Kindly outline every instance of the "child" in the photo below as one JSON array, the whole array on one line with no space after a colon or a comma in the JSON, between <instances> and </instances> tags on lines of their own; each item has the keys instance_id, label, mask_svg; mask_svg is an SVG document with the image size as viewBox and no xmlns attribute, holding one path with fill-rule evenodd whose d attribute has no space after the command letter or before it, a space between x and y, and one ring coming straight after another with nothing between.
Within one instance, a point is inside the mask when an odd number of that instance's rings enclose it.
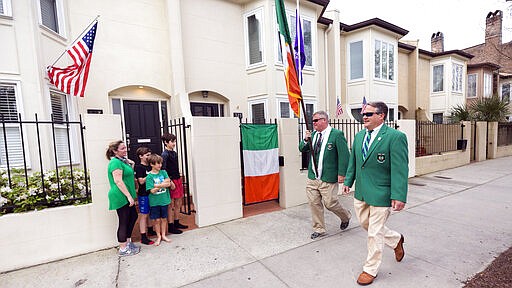
<instances>
[{"instance_id":1,"label":"child","mask_svg":"<svg viewBox=\"0 0 512 288\"><path fill-rule=\"evenodd\" d=\"M162 239L168 243L172 240L166 237L166 232L168 207L171 202L170 196L167 188L173 186L165 170L161 170L162 164L162 160L161 156L152 153L147 160L151 167L151 171L147 174L146 181L146 190L151 193L149 195L150 213L150 217L153 221L155 230L157 234L157 239L154 244L155 246L159 246Z\"/></svg>"},{"instance_id":2,"label":"child","mask_svg":"<svg viewBox=\"0 0 512 288\"><path fill-rule=\"evenodd\" d=\"M150 211L148 192L146 189L146 177L148 172L153 168L148 164L147 159L151 154L151 150L146 147L140 147L135 151L140 160L140 164L135 164L135 176L137 180L139 187L137 192L138 196L139 212L139 225L141 236L141 243L148 245L154 244L154 242L147 237L146 232L146 227L148 227L148 215Z\"/></svg>"},{"instance_id":3,"label":"child","mask_svg":"<svg viewBox=\"0 0 512 288\"><path fill-rule=\"evenodd\" d=\"M164 133L161 138L165 148L164 152L162 153L163 163L163 169L166 170L175 188L170 187L171 193L172 203L169 207L168 214L168 231L173 234L180 234L184 231L178 229L185 229L189 227L180 223L179 222L179 215L182 204L182 199L184 195L183 188L179 171L178 157L174 149L176 145L176 136L169 133Z\"/></svg>"}]
</instances>

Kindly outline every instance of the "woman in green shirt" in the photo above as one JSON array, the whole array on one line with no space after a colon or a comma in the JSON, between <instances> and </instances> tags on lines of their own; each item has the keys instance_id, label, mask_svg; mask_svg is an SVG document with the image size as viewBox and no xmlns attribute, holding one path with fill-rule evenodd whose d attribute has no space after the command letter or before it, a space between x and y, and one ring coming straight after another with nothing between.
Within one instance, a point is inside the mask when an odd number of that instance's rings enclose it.
<instances>
[{"instance_id":1,"label":"woman in green shirt","mask_svg":"<svg viewBox=\"0 0 512 288\"><path fill-rule=\"evenodd\" d=\"M138 216L135 205L136 192L134 172L133 167L135 163L127 158L127 146L120 140L108 144L109 146L106 152L106 156L110 161L108 167L108 177L110 185L110 189L108 194L109 202L109 210L116 210L119 220L119 224L117 234L119 245L119 256L128 256L137 254L141 248L131 242L131 235Z\"/></svg>"}]
</instances>

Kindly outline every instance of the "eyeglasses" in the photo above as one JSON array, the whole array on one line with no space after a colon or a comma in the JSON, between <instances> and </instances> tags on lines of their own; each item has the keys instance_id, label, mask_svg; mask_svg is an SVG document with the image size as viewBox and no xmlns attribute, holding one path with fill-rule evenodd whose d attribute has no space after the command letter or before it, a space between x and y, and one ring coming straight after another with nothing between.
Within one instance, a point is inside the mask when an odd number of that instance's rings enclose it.
<instances>
[{"instance_id":1,"label":"eyeglasses","mask_svg":"<svg viewBox=\"0 0 512 288\"><path fill-rule=\"evenodd\" d=\"M315 123L322 119L326 119L324 118L320 118L316 119L314 119L311 121Z\"/></svg>"},{"instance_id":2,"label":"eyeglasses","mask_svg":"<svg viewBox=\"0 0 512 288\"><path fill-rule=\"evenodd\" d=\"M364 112L366 113L362 113L362 115L367 117L371 117L375 114L379 114L378 115L382 113L372 112Z\"/></svg>"}]
</instances>

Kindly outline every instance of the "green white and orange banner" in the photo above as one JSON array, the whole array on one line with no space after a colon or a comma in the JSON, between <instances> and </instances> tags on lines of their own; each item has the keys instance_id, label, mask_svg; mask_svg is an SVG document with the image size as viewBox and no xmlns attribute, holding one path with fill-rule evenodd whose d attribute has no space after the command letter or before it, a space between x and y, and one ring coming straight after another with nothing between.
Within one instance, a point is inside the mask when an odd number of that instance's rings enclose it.
<instances>
[{"instance_id":1,"label":"green white and orange banner","mask_svg":"<svg viewBox=\"0 0 512 288\"><path fill-rule=\"evenodd\" d=\"M297 116L300 117L300 102L302 99L301 88L298 81L297 71L295 68L294 54L293 52L292 43L288 26L286 13L283 0L276 0L275 3L277 20L278 24L280 44L280 48L282 56L284 68L285 78L289 102L292 109Z\"/></svg>"},{"instance_id":2,"label":"green white and orange banner","mask_svg":"<svg viewBox=\"0 0 512 288\"><path fill-rule=\"evenodd\" d=\"M279 170L277 125L273 124L241 124L244 171L244 185L245 191L244 196L245 204L255 203L274 199L278 199L279 185Z\"/></svg>"}]
</instances>

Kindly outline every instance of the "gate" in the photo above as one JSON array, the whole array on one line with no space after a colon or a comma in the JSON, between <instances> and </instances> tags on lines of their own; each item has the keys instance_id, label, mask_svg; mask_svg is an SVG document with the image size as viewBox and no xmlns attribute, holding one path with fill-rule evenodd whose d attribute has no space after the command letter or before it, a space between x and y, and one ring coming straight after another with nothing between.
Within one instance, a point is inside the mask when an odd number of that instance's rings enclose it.
<instances>
[{"instance_id":1,"label":"gate","mask_svg":"<svg viewBox=\"0 0 512 288\"><path fill-rule=\"evenodd\" d=\"M164 122L161 126L162 134L166 132L174 134L177 137L175 149L178 155L179 163L179 170L181 173L181 179L183 184L184 194L183 200L183 204L181 208L181 213L189 215L193 212L195 212L195 208L193 206L193 200L190 194L190 182L188 166L188 142L190 130L190 125L185 124L185 118L184 117L176 119L170 120L168 122Z\"/></svg>"},{"instance_id":2,"label":"gate","mask_svg":"<svg viewBox=\"0 0 512 288\"><path fill-rule=\"evenodd\" d=\"M260 123L248 123L246 119L246 123L243 123L241 118L240 121L240 150L241 172L241 176L242 198L244 206L279 199L279 171L277 171L277 175L273 172L266 171L273 174L269 174L265 176L266 178L259 184L261 184L260 188L264 188L262 192L257 196L253 197L253 194L247 195L246 180L253 184L251 187L254 187L255 182L257 182L259 177L251 177L251 179L245 179L246 173L244 166L244 145L242 141L243 137L242 132L242 128L244 124L260 125L275 125L277 128L277 119L271 120L267 123L268 122ZM276 159L272 159L266 158L266 160L275 161L280 162L281 160L277 154ZM277 139L275 139L275 147L277 147ZM252 143L248 146L253 146L256 144ZM275 186L277 180L277 188ZM277 189L277 194L275 191Z\"/></svg>"}]
</instances>

